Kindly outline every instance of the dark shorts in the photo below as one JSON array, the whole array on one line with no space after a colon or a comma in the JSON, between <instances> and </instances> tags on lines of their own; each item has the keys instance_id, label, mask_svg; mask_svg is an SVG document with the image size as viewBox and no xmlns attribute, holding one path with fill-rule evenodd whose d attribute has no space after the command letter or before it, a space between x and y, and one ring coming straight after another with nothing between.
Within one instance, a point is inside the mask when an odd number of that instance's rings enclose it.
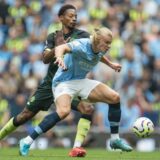
<instances>
[{"instance_id":1,"label":"dark shorts","mask_svg":"<svg viewBox=\"0 0 160 160\"><path fill-rule=\"evenodd\" d=\"M54 98L53 96L52 89L41 88L39 87L31 97L30 97L28 102L27 103L27 109L35 113L36 113L41 110L43 111L47 111L54 102ZM72 109L77 111L77 107L80 101L78 100L73 100L71 105Z\"/></svg>"}]
</instances>

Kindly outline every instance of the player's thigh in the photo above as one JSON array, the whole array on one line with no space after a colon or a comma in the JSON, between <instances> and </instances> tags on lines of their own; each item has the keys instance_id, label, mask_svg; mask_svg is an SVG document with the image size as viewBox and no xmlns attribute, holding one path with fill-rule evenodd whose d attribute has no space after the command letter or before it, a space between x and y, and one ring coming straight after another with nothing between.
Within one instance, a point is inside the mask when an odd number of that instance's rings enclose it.
<instances>
[{"instance_id":1,"label":"player's thigh","mask_svg":"<svg viewBox=\"0 0 160 160\"><path fill-rule=\"evenodd\" d=\"M52 90L55 100L53 101L57 102L57 98L58 100L60 96L60 99L62 99L61 96L66 95L68 95L73 99L77 92L78 92L76 86L73 81L69 81L67 82L62 82L57 85L58 86L54 86L53 85ZM67 96L63 96L66 98L67 100Z\"/></svg>"},{"instance_id":2,"label":"player's thigh","mask_svg":"<svg viewBox=\"0 0 160 160\"><path fill-rule=\"evenodd\" d=\"M51 88L50 90L46 89L38 89L29 99L27 103L27 104L26 108L30 111L36 113L41 110L46 111L50 108L51 104L53 104L53 96Z\"/></svg>"},{"instance_id":3,"label":"player's thigh","mask_svg":"<svg viewBox=\"0 0 160 160\"><path fill-rule=\"evenodd\" d=\"M101 83L95 87L90 93L88 97L88 99L92 102L101 102L108 103L112 104L117 103L120 101L119 94L114 90L108 86L102 83Z\"/></svg>"}]
</instances>

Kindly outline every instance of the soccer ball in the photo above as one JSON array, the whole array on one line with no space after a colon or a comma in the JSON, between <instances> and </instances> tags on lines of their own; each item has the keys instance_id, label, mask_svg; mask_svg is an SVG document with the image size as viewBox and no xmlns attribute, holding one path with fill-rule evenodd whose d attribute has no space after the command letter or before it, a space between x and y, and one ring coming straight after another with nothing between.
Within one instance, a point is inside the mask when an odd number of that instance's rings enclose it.
<instances>
[{"instance_id":1,"label":"soccer ball","mask_svg":"<svg viewBox=\"0 0 160 160\"><path fill-rule=\"evenodd\" d=\"M139 137L144 138L149 137L154 130L154 125L152 121L148 118L144 117L141 117L139 118L134 122L133 127L132 129L135 134Z\"/></svg>"}]
</instances>

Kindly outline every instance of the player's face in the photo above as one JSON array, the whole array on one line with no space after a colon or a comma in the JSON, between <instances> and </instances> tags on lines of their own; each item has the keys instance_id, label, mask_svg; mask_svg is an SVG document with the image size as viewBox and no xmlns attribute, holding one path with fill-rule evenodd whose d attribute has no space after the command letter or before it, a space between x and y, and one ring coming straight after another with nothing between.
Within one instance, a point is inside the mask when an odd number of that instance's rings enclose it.
<instances>
[{"instance_id":1,"label":"player's face","mask_svg":"<svg viewBox=\"0 0 160 160\"><path fill-rule=\"evenodd\" d=\"M96 43L96 48L98 52L106 52L110 49L112 40L112 36L108 35L104 35L106 36L102 35L98 37L99 41L98 39L98 43Z\"/></svg>"},{"instance_id":2,"label":"player's face","mask_svg":"<svg viewBox=\"0 0 160 160\"><path fill-rule=\"evenodd\" d=\"M71 29L75 28L77 20L77 14L75 10L73 9L69 9L65 11L64 15L61 16L60 19L63 25L67 28Z\"/></svg>"}]
</instances>

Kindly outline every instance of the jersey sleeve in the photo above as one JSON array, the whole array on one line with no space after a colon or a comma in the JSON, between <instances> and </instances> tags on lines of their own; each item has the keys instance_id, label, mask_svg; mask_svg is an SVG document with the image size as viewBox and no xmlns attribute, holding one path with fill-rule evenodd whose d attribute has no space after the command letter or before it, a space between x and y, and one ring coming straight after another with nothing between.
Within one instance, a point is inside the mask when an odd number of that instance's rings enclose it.
<instances>
[{"instance_id":1,"label":"jersey sleeve","mask_svg":"<svg viewBox=\"0 0 160 160\"><path fill-rule=\"evenodd\" d=\"M49 34L46 41L45 42L44 50L47 49L53 49L55 47L54 34L55 33L50 33L52 34Z\"/></svg>"},{"instance_id":2,"label":"jersey sleeve","mask_svg":"<svg viewBox=\"0 0 160 160\"><path fill-rule=\"evenodd\" d=\"M67 43L67 44L71 50L71 53L77 54L81 54L85 52L84 49L85 51L85 43L81 40L74 40L74 41Z\"/></svg>"}]
</instances>

